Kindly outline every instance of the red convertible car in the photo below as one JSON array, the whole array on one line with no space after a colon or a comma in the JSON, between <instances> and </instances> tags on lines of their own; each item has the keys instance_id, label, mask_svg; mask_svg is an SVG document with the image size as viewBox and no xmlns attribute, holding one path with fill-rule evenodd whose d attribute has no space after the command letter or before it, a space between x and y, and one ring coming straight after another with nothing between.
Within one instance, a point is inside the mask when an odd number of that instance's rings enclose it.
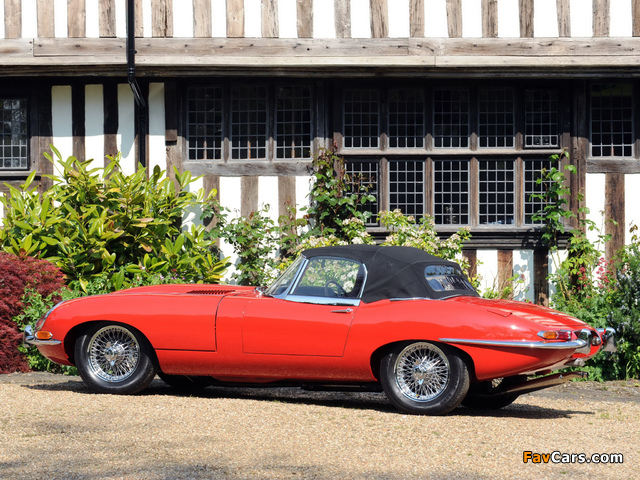
<instances>
[{"instance_id":1,"label":"red convertible car","mask_svg":"<svg viewBox=\"0 0 640 480\"><path fill-rule=\"evenodd\" d=\"M480 298L458 265L413 248L357 245L306 250L268 289L225 285L166 285L135 288L106 295L84 297L60 303L25 333L25 344L36 345L42 354L56 363L76 366L87 385L98 393L133 394L147 387L156 374L175 387L218 385L294 385L314 389L351 389L384 391L392 404L404 412L435 415L449 412L462 403L470 407L499 408L513 402L518 395L564 382L582 373L554 374L550 372L569 366L579 366L601 349L615 350L613 329L594 329L577 319L544 307L524 303Z\"/></svg>"}]
</instances>

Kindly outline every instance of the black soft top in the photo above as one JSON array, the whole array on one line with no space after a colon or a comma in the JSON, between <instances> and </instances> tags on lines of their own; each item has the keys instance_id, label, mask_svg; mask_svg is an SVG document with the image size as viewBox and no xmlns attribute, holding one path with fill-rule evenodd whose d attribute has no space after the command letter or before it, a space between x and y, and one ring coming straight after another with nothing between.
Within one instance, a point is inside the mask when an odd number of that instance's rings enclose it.
<instances>
[{"instance_id":1,"label":"black soft top","mask_svg":"<svg viewBox=\"0 0 640 480\"><path fill-rule=\"evenodd\" d=\"M457 290L437 291L431 288L425 276L425 267L429 265L442 265L453 266L463 275L459 265L427 253L422 250L411 247L364 245L339 246L323 247L306 250L301 254L307 258L322 257L339 257L354 260L362 263L366 266L368 274L362 297L362 302L369 303L384 299L415 298L428 298L437 299L459 295L478 296L475 291L467 290Z\"/></svg>"}]
</instances>

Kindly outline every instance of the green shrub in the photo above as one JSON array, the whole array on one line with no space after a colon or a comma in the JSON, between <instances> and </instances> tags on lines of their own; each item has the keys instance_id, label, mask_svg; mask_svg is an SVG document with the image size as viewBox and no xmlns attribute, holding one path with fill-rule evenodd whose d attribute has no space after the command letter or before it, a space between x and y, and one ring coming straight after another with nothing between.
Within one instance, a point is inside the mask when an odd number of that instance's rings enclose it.
<instances>
[{"instance_id":1,"label":"green shrub","mask_svg":"<svg viewBox=\"0 0 640 480\"><path fill-rule=\"evenodd\" d=\"M311 236L326 237L333 235L338 239L347 240L350 234L349 229L349 223L345 224L344 220L357 219L365 224L372 214L363 208L366 204L376 199L368 193L360 175L351 176L347 174L344 158L327 149L321 149L318 154L314 156L312 163L313 169L313 185L309 195L310 205L307 210L311 230Z\"/></svg>"},{"instance_id":2,"label":"green shrub","mask_svg":"<svg viewBox=\"0 0 640 480\"><path fill-rule=\"evenodd\" d=\"M0 233L0 246L6 251L14 253L21 252L51 261L61 268L72 288L76 285L85 290L90 280L107 277L112 289L119 289L130 285L136 275L156 275L175 276L191 282L218 282L226 269L226 262L218 259L212 252L213 241L205 238L203 226L193 226L187 231L182 229L183 213L200 206L203 199L187 189L192 180L189 172L175 172L176 185L156 167L148 179L146 170L142 168L132 175L123 174L118 165L119 156L112 159L106 168L91 168L92 160L81 162L71 156L64 162L58 151L52 147L57 158L56 169L60 171L60 176L53 176L54 185L40 196L32 184L35 174L31 174L19 190L10 186L10 198L2 199L7 215Z\"/></svg>"},{"instance_id":3,"label":"green shrub","mask_svg":"<svg viewBox=\"0 0 640 480\"><path fill-rule=\"evenodd\" d=\"M604 257L605 245L610 239L610 235L604 235L593 221L580 219L580 228L568 230L567 221L578 216L567 208L567 199L571 194L567 185L567 177L559 168L553 167L547 171L543 170L537 180L538 184L544 183L546 187L544 192L531 196L542 201L547 205L532 219L544 221L543 241L548 246L557 272L549 277L556 290L551 299L553 307L582 320L596 328L612 327L617 331L618 349L617 353L601 352L579 369L588 371L592 380L613 380L640 376L640 272L640 244L637 234L637 227L632 227L633 241L621 251L616 258L607 261ZM562 260L559 254L558 243L560 236L568 233L567 257ZM597 234L597 242L592 242L586 235L587 230ZM567 171L572 174L576 172L575 167L567 166ZM578 213L587 214L589 209L580 209Z\"/></svg>"},{"instance_id":4,"label":"green shrub","mask_svg":"<svg viewBox=\"0 0 640 480\"><path fill-rule=\"evenodd\" d=\"M216 219L215 225L211 231L214 236L225 240L232 245L239 260L232 278L240 285L251 285L262 286L270 284L277 274L276 268L276 252L281 232L279 226L268 216L269 206L264 206L261 210L253 212L247 217L242 216L229 219L229 210L214 203L205 209L205 213L214 214Z\"/></svg>"}]
</instances>

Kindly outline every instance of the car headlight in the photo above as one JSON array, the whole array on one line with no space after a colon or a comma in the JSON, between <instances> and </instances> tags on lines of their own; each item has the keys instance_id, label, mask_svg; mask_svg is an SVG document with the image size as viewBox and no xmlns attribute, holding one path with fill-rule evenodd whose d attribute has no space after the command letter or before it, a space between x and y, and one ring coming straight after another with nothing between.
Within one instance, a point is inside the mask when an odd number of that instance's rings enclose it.
<instances>
[{"instance_id":1,"label":"car headlight","mask_svg":"<svg viewBox=\"0 0 640 480\"><path fill-rule=\"evenodd\" d=\"M49 310L43 317L39 319L35 325L35 330L36 332L42 328L45 322L51 313L60 305L65 301L60 301Z\"/></svg>"}]
</instances>

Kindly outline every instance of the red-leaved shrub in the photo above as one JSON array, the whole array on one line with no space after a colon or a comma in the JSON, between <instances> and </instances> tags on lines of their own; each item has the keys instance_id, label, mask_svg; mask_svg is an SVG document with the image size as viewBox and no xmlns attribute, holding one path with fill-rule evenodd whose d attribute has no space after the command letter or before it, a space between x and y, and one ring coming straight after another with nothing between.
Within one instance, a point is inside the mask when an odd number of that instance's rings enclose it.
<instances>
[{"instance_id":1,"label":"red-leaved shrub","mask_svg":"<svg viewBox=\"0 0 640 480\"><path fill-rule=\"evenodd\" d=\"M18 348L22 339L22 335L12 318L21 313L24 307L22 299L26 289L30 289L39 293L45 297L61 289L64 284L64 278L58 267L47 261L25 256L21 256L0 252L0 374L20 371L24 372L29 370L27 363Z\"/></svg>"}]
</instances>

